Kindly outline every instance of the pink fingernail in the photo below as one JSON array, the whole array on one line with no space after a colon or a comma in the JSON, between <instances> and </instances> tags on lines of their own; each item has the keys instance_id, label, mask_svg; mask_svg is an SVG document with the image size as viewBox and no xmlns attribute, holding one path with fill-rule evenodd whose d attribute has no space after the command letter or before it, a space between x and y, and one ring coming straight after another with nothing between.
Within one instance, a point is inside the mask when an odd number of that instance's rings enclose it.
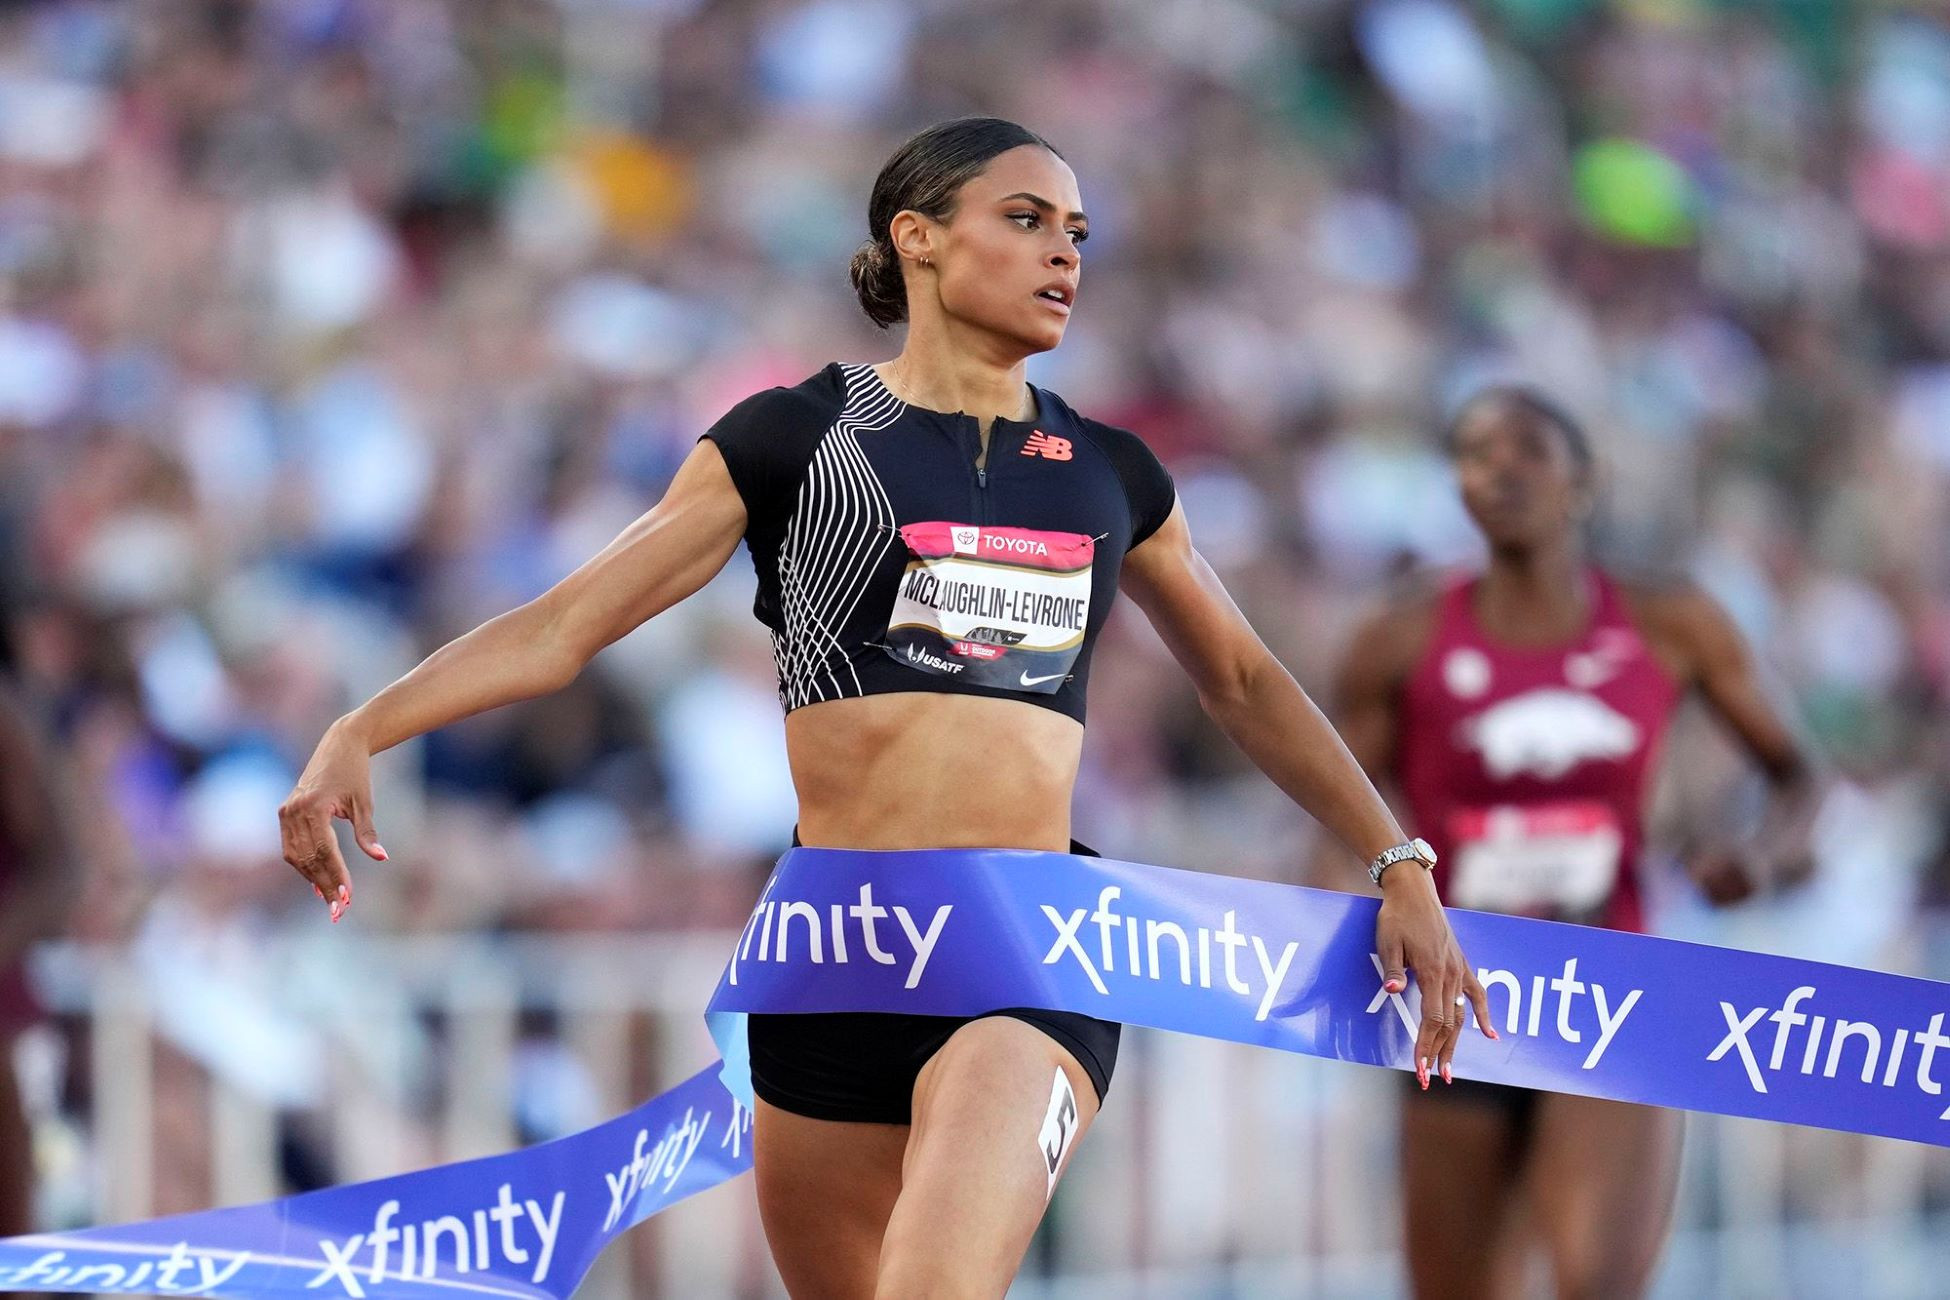
<instances>
[{"instance_id":1,"label":"pink fingernail","mask_svg":"<svg viewBox=\"0 0 1950 1300\"><path fill-rule=\"evenodd\" d=\"M341 904L349 906L350 898L349 885L341 884L338 890L338 894Z\"/></svg>"},{"instance_id":2,"label":"pink fingernail","mask_svg":"<svg viewBox=\"0 0 1950 1300\"><path fill-rule=\"evenodd\" d=\"M375 841L373 848L378 859L383 861L389 859L389 855L382 845Z\"/></svg>"},{"instance_id":3,"label":"pink fingernail","mask_svg":"<svg viewBox=\"0 0 1950 1300\"><path fill-rule=\"evenodd\" d=\"M1451 1068L1449 1064L1445 1063L1440 1070L1445 1084L1452 1084L1453 1080Z\"/></svg>"}]
</instances>

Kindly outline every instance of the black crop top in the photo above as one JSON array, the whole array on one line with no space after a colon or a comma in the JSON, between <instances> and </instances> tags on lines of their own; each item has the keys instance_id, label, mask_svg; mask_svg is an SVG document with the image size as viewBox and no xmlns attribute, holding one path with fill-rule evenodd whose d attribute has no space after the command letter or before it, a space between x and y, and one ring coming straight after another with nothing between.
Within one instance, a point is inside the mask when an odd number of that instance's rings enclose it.
<instances>
[{"instance_id":1,"label":"black crop top","mask_svg":"<svg viewBox=\"0 0 1950 1300\"><path fill-rule=\"evenodd\" d=\"M1082 720L1091 650L1115 597L1123 556L1163 525L1176 499L1169 473L1135 434L1080 417L1055 394L1036 388L1038 415L1034 422L994 421L984 470L976 470L980 434L974 417L929 411L898 400L868 365L831 365L795 387L769 389L738 404L704 435L718 446L748 513L746 540L759 579L754 613L771 631L784 709L839 698L907 691L935 691L1025 700Z\"/></svg>"}]
</instances>

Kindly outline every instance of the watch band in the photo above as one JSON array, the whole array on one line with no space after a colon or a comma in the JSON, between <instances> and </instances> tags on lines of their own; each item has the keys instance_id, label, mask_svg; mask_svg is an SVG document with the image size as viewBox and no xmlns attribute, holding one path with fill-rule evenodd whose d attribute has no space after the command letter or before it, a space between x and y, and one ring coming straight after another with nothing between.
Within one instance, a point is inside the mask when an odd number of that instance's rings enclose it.
<instances>
[{"instance_id":1,"label":"watch band","mask_svg":"<svg viewBox=\"0 0 1950 1300\"><path fill-rule=\"evenodd\" d=\"M1370 862L1368 870L1372 883L1379 886L1382 874L1388 867L1403 860L1414 859L1428 870L1432 870L1437 860L1436 853L1426 840L1417 837L1404 843L1383 851Z\"/></svg>"}]
</instances>

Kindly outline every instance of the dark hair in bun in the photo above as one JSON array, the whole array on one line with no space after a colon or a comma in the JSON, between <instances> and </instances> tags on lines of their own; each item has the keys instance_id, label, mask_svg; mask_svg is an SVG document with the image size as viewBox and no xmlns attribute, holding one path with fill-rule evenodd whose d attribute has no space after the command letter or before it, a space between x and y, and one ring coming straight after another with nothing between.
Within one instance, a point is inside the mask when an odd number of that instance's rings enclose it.
<instances>
[{"instance_id":1,"label":"dark hair in bun","mask_svg":"<svg viewBox=\"0 0 1950 1300\"><path fill-rule=\"evenodd\" d=\"M1024 145L1036 145L1057 153L1048 142L1014 122L988 117L965 117L937 124L908 139L883 166L873 185L868 208L869 239L860 246L851 260L850 277L863 310L871 321L883 329L908 319L906 291L899 258L889 237L892 218L899 212L910 209L936 220L945 220L953 214L955 197L963 184L979 174L995 156Z\"/></svg>"}]
</instances>

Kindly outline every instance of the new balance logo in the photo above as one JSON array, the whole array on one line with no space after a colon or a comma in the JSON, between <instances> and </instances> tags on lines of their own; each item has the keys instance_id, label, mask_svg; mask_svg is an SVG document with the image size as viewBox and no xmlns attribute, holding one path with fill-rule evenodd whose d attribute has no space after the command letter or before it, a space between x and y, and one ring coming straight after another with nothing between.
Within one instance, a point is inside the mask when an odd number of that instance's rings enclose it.
<instances>
[{"instance_id":1,"label":"new balance logo","mask_svg":"<svg viewBox=\"0 0 1950 1300\"><path fill-rule=\"evenodd\" d=\"M1026 443L1021 454L1025 456L1037 456L1056 461L1066 461L1072 459L1072 444L1070 440L1045 434L1039 430L1032 433Z\"/></svg>"}]
</instances>

